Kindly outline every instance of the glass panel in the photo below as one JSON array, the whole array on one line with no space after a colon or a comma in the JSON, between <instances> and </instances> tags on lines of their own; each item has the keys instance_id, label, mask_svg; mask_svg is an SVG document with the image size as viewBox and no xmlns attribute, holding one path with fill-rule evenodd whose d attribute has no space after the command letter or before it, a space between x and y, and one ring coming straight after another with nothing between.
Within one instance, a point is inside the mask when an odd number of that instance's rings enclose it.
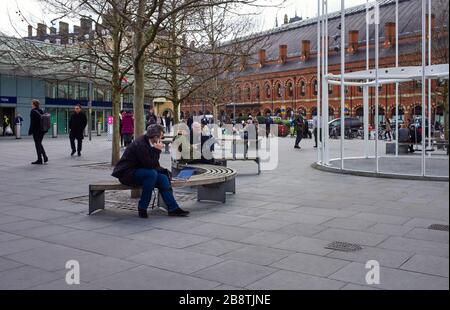
<instances>
[{"instance_id":1,"label":"glass panel","mask_svg":"<svg viewBox=\"0 0 450 310\"><path fill-rule=\"evenodd\" d=\"M68 91L69 93L68 86L68 82L58 82L58 98L63 99L68 99Z\"/></svg>"},{"instance_id":2,"label":"glass panel","mask_svg":"<svg viewBox=\"0 0 450 310\"><path fill-rule=\"evenodd\" d=\"M46 97L54 99L57 98L57 90L58 92L57 86L57 82L55 81L46 81Z\"/></svg>"},{"instance_id":3,"label":"glass panel","mask_svg":"<svg viewBox=\"0 0 450 310\"><path fill-rule=\"evenodd\" d=\"M57 115L57 122L58 134L67 134L68 132L68 109L62 108L58 108Z\"/></svg>"},{"instance_id":4,"label":"glass panel","mask_svg":"<svg viewBox=\"0 0 450 310\"><path fill-rule=\"evenodd\" d=\"M88 85L85 83L80 83L79 90L79 99L82 100L88 100Z\"/></svg>"}]
</instances>

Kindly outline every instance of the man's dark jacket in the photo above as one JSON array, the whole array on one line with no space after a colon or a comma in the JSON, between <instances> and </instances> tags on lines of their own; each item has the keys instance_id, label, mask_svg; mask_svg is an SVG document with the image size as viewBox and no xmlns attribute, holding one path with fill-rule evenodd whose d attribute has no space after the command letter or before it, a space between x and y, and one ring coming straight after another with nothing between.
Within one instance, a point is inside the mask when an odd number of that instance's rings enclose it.
<instances>
[{"instance_id":1,"label":"man's dark jacket","mask_svg":"<svg viewBox=\"0 0 450 310\"><path fill-rule=\"evenodd\" d=\"M35 108L31 110L30 115L30 125L28 133L30 135L42 135L44 134L41 128L41 115L45 112L39 108Z\"/></svg>"},{"instance_id":2,"label":"man's dark jacket","mask_svg":"<svg viewBox=\"0 0 450 310\"><path fill-rule=\"evenodd\" d=\"M149 139L144 135L143 135L130 144L127 148L113 171L112 176L118 178L121 183L128 186L137 186L137 185L134 179L134 174L136 170L140 168L149 169L160 169L159 159L161 151L155 148L150 146Z\"/></svg>"},{"instance_id":3,"label":"man's dark jacket","mask_svg":"<svg viewBox=\"0 0 450 310\"><path fill-rule=\"evenodd\" d=\"M87 119L86 115L82 112L78 112L80 113L74 113L71 117L69 121L70 136L74 138L81 139L85 138L84 137L84 130L87 124Z\"/></svg>"}]
</instances>

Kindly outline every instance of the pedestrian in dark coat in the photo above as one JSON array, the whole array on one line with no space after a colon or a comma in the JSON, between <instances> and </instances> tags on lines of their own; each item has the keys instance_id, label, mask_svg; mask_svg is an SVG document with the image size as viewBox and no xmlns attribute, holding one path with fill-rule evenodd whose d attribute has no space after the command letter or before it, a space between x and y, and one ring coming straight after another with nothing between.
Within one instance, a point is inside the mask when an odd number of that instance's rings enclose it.
<instances>
[{"instance_id":1,"label":"pedestrian in dark coat","mask_svg":"<svg viewBox=\"0 0 450 310\"><path fill-rule=\"evenodd\" d=\"M42 144L43 139L45 134L42 130L41 123L41 115L45 113L40 108L40 102L34 98L32 101L32 109L30 113L30 125L29 129L28 134L33 136L33 138L35 145L37 156L37 160L31 164L42 164L48 162L48 158L46 154L45 150Z\"/></svg>"},{"instance_id":2,"label":"pedestrian in dark coat","mask_svg":"<svg viewBox=\"0 0 450 310\"><path fill-rule=\"evenodd\" d=\"M297 133L294 148L299 149L300 149L299 143L300 143L303 137L304 133L304 126L305 121L302 115L300 113L299 115L295 122L295 126Z\"/></svg>"},{"instance_id":3,"label":"pedestrian in dark coat","mask_svg":"<svg viewBox=\"0 0 450 310\"><path fill-rule=\"evenodd\" d=\"M123 137L124 141L124 146L126 147L131 143L133 139L134 129L134 121L133 114L130 112L125 112L123 115L122 122L122 126L121 133Z\"/></svg>"},{"instance_id":4,"label":"pedestrian in dark coat","mask_svg":"<svg viewBox=\"0 0 450 310\"><path fill-rule=\"evenodd\" d=\"M74 113L71 117L69 121L69 127L70 133L69 135L72 152L71 151L71 156L73 156L77 150L79 156L81 156L82 145L82 141L84 137L84 131L87 124L87 118L85 114L81 110L81 105L76 105L74 109ZM75 140L77 140L77 149L75 149Z\"/></svg>"}]
</instances>

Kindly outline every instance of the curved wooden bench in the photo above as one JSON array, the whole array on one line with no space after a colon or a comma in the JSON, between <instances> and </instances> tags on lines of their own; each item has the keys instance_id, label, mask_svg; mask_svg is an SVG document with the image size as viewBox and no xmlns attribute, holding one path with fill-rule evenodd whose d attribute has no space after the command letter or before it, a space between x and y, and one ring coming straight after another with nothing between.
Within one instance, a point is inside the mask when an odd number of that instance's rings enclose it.
<instances>
[{"instance_id":1,"label":"curved wooden bench","mask_svg":"<svg viewBox=\"0 0 450 310\"><path fill-rule=\"evenodd\" d=\"M228 167L209 165L188 165L184 168L192 168L196 170L196 174L187 180L183 180L177 179L171 180L172 187L197 187L197 201L205 200L226 203L226 193L231 193L235 194L236 190L235 185L235 178L237 174L237 170ZM95 183L89 185L89 214L100 209L104 209L105 205L105 191L110 190L140 190L142 187L132 187L121 184L118 180L114 179L115 180ZM159 194L158 196L158 206L167 208Z\"/></svg>"}]
</instances>

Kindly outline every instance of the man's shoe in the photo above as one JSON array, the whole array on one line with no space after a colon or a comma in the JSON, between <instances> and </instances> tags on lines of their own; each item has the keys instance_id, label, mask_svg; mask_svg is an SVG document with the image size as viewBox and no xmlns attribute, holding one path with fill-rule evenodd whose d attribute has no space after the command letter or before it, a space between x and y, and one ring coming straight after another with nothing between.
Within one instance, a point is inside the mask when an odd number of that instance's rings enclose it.
<instances>
[{"instance_id":1,"label":"man's shoe","mask_svg":"<svg viewBox=\"0 0 450 310\"><path fill-rule=\"evenodd\" d=\"M78 156L80 157L81 156L81 152L78 152Z\"/></svg>"},{"instance_id":2,"label":"man's shoe","mask_svg":"<svg viewBox=\"0 0 450 310\"><path fill-rule=\"evenodd\" d=\"M168 214L170 216L177 216L182 217L189 216L187 215L191 212L183 210L180 208L178 208L173 211L169 211Z\"/></svg>"},{"instance_id":3,"label":"man's shoe","mask_svg":"<svg viewBox=\"0 0 450 310\"><path fill-rule=\"evenodd\" d=\"M31 163L31 164L38 165L42 165L43 164L42 160L38 160L36 161Z\"/></svg>"},{"instance_id":4,"label":"man's shoe","mask_svg":"<svg viewBox=\"0 0 450 310\"><path fill-rule=\"evenodd\" d=\"M295 149L302 149L298 146L294 146Z\"/></svg>"},{"instance_id":5,"label":"man's shoe","mask_svg":"<svg viewBox=\"0 0 450 310\"><path fill-rule=\"evenodd\" d=\"M139 217L142 218L148 218L147 210L145 209L138 208Z\"/></svg>"},{"instance_id":6,"label":"man's shoe","mask_svg":"<svg viewBox=\"0 0 450 310\"><path fill-rule=\"evenodd\" d=\"M48 157L46 156L44 156L43 161L45 163L49 162L48 161Z\"/></svg>"},{"instance_id":7,"label":"man's shoe","mask_svg":"<svg viewBox=\"0 0 450 310\"><path fill-rule=\"evenodd\" d=\"M74 150L72 150L71 155L72 156L77 152Z\"/></svg>"}]
</instances>

